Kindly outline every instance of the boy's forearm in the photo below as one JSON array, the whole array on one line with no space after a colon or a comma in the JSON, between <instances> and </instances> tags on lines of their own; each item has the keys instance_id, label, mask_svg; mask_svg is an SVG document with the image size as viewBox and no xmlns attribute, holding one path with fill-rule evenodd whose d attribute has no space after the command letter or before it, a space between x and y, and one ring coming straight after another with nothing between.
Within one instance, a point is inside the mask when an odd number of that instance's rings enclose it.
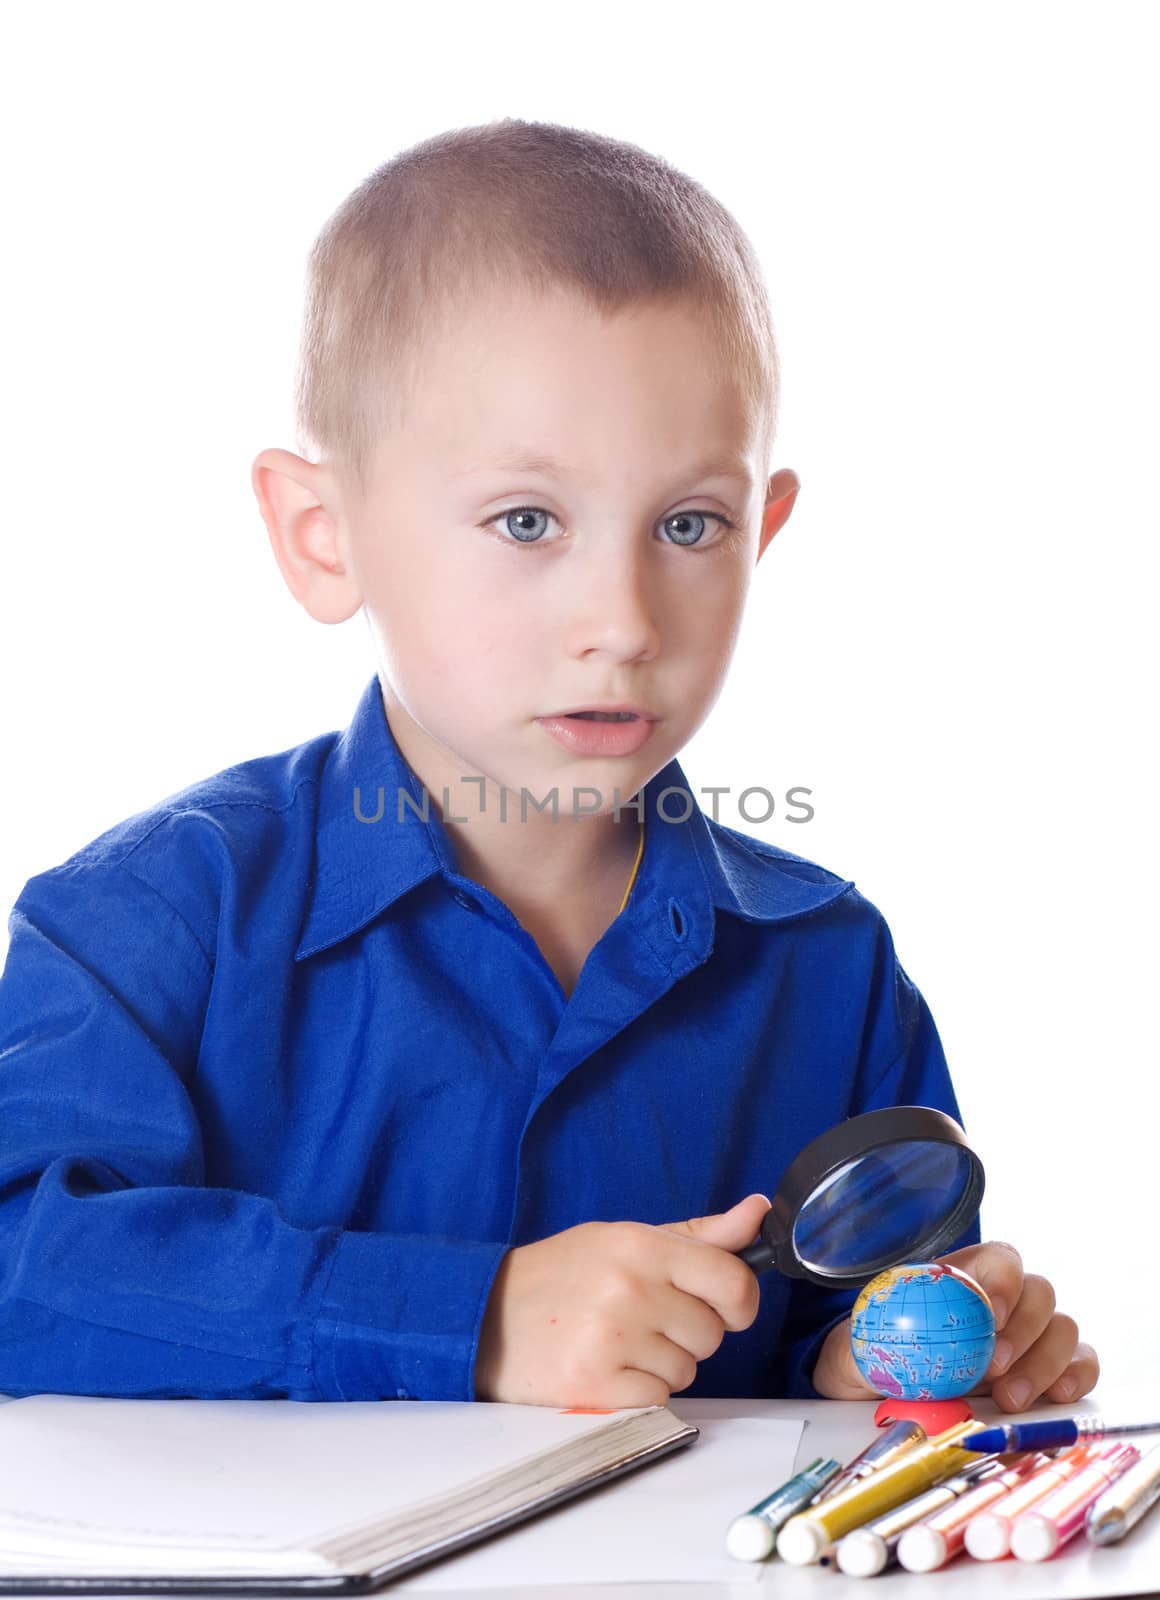
<instances>
[{"instance_id":1,"label":"boy's forearm","mask_svg":"<svg viewBox=\"0 0 1160 1600\"><path fill-rule=\"evenodd\" d=\"M136 938L110 974L98 966L115 948L84 920L83 873L63 870L31 882L17 907L0 997L0 1394L54 1392L167 1397L335 1399L470 1398L478 1326L502 1246L478 1241L293 1226L270 1197L207 1183L202 1130L187 1084L195 1070L197 987L208 971L184 927L152 889L113 873L105 894L130 899Z\"/></svg>"},{"instance_id":2,"label":"boy's forearm","mask_svg":"<svg viewBox=\"0 0 1160 1600\"><path fill-rule=\"evenodd\" d=\"M56 1392L210 1398L291 1398L299 1400L469 1398L479 1316L502 1246L464 1241L291 1227L268 1200L234 1191L187 1186L128 1189L102 1164L58 1159L44 1175L32 1197L0 1207L0 1254L10 1265L0 1296L0 1393Z\"/></svg>"}]
</instances>

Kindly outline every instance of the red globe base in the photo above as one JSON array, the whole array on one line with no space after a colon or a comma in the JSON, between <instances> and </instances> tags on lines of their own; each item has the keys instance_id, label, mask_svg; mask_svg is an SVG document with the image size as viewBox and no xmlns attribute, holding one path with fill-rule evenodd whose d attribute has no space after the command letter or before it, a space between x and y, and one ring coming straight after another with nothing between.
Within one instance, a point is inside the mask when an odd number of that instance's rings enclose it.
<instances>
[{"instance_id":1,"label":"red globe base","mask_svg":"<svg viewBox=\"0 0 1160 1600\"><path fill-rule=\"evenodd\" d=\"M874 1414L874 1423L880 1427L892 1422L902 1420L918 1422L929 1438L959 1422L974 1419L973 1410L964 1398L939 1401L906 1400L887 1397L881 1401Z\"/></svg>"}]
</instances>

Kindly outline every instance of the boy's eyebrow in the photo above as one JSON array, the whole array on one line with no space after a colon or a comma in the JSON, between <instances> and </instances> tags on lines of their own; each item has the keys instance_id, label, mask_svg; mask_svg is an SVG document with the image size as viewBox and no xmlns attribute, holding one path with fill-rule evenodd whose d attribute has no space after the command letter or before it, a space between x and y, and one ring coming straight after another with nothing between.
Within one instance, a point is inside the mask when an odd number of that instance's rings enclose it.
<instances>
[{"instance_id":1,"label":"boy's eyebrow","mask_svg":"<svg viewBox=\"0 0 1160 1600\"><path fill-rule=\"evenodd\" d=\"M514 448L501 453L491 462L471 467L453 475L457 480L486 472L507 471L521 471L565 478L576 478L580 476L574 470L552 456L519 448ZM703 459L685 473L673 475L686 481L714 478L732 479L748 489L752 487L753 479L743 459L732 456Z\"/></svg>"}]
</instances>

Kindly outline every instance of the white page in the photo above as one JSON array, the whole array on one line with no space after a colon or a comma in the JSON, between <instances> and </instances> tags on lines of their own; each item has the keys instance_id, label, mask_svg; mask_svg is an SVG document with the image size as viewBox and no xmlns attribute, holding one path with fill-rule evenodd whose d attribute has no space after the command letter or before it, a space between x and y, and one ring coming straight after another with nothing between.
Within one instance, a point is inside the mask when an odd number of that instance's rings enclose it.
<instances>
[{"instance_id":1,"label":"white page","mask_svg":"<svg viewBox=\"0 0 1160 1600\"><path fill-rule=\"evenodd\" d=\"M431 1402L344 1402L145 1400L40 1395L14 1400L0 1408L0 1526L18 1527L22 1512L43 1530L46 1515L61 1529L98 1535L102 1525L124 1530L135 1543L151 1546L194 1542L260 1548L308 1544L312 1537L375 1518L608 1423L610 1416L570 1415L549 1407Z\"/></svg>"},{"instance_id":2,"label":"white page","mask_svg":"<svg viewBox=\"0 0 1160 1600\"><path fill-rule=\"evenodd\" d=\"M800 1421L703 1417L692 1402L681 1407L681 1417L701 1428L701 1437L689 1447L482 1544L396 1580L389 1592L596 1583L667 1581L733 1583L759 1580L766 1564L735 1561L725 1553L724 1538L728 1523L792 1476L803 1425Z\"/></svg>"}]
</instances>

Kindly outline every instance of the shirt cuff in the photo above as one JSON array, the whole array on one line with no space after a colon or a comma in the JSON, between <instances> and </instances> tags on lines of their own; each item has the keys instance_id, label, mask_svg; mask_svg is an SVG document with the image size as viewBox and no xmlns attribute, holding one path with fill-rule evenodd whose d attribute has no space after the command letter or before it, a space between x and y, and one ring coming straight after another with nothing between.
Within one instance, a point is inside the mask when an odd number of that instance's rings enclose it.
<instances>
[{"instance_id":1,"label":"shirt cuff","mask_svg":"<svg viewBox=\"0 0 1160 1600\"><path fill-rule=\"evenodd\" d=\"M339 1235L330 1273L314 1325L314 1371L320 1400L414 1399L462 1401L474 1399L474 1370L482 1320L496 1272L508 1248L506 1244L455 1239L436 1236L344 1231Z\"/></svg>"},{"instance_id":2,"label":"shirt cuff","mask_svg":"<svg viewBox=\"0 0 1160 1600\"><path fill-rule=\"evenodd\" d=\"M851 1313L847 1310L834 1317L813 1333L794 1344L787 1353L785 1398L814 1400L828 1398L813 1387L812 1375L826 1337L835 1326L849 1319Z\"/></svg>"}]
</instances>

